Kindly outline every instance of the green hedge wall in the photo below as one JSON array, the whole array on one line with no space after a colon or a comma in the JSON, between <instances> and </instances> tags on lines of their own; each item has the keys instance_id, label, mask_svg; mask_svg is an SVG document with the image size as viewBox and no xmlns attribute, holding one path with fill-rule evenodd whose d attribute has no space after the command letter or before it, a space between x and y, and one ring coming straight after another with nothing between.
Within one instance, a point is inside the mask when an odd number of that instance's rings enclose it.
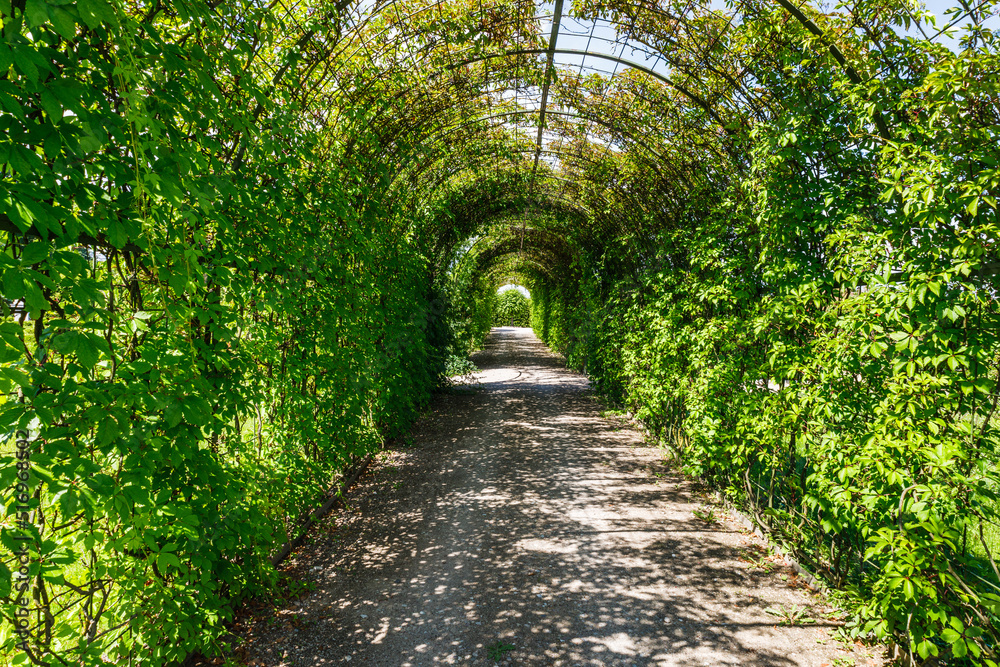
<instances>
[{"instance_id":1,"label":"green hedge wall","mask_svg":"<svg viewBox=\"0 0 1000 667\"><path fill-rule=\"evenodd\" d=\"M502 292L496 299L493 321L493 326L502 327L506 326L525 327L530 326L531 312L531 300L519 291L512 289Z\"/></svg>"}]
</instances>

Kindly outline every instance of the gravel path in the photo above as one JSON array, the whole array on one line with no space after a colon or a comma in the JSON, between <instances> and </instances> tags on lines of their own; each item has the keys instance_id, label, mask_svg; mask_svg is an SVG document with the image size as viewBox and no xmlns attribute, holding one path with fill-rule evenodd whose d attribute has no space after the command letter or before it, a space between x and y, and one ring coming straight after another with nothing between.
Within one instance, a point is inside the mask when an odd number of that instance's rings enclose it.
<instances>
[{"instance_id":1,"label":"gravel path","mask_svg":"<svg viewBox=\"0 0 1000 667\"><path fill-rule=\"evenodd\" d=\"M349 496L350 509L330 516L288 564L298 578L316 587L296 601L241 616L234 630L242 643L239 653L250 665L319 665L342 664L401 667L433 665L719 665L818 666L882 664L861 647L840 644L830 638L829 607L803 587L782 560L767 554L764 544L715 510L721 521L710 525L692 513L708 502L691 485L662 465L658 450L643 445L640 434L619 422L601 417L601 405L589 395L587 377L567 370L527 329L495 328L484 351L473 358L482 370L478 384L437 396L430 414L415 427L412 447L386 451ZM780 625L782 610L817 620L807 625Z\"/></svg>"}]
</instances>

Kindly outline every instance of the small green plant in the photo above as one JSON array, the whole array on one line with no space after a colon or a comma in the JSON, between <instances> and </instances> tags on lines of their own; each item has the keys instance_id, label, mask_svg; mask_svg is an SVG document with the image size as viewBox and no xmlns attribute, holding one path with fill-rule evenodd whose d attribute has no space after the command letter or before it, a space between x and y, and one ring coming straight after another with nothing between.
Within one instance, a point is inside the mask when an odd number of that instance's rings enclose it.
<instances>
[{"instance_id":1,"label":"small green plant","mask_svg":"<svg viewBox=\"0 0 1000 667\"><path fill-rule=\"evenodd\" d=\"M759 547L754 547L743 552L740 556L740 560L747 563L750 570L758 569L766 573L772 572L773 564L767 560L767 552Z\"/></svg>"},{"instance_id":2,"label":"small green plant","mask_svg":"<svg viewBox=\"0 0 1000 667\"><path fill-rule=\"evenodd\" d=\"M693 515L698 519L708 524L713 524L717 523L717 517L714 508L708 507L700 507L693 510Z\"/></svg>"},{"instance_id":3,"label":"small green plant","mask_svg":"<svg viewBox=\"0 0 1000 667\"><path fill-rule=\"evenodd\" d=\"M815 623L817 620L808 615L808 608L805 606L794 605L786 606L782 605L769 607L763 611L779 618L779 625L785 625L789 626Z\"/></svg>"},{"instance_id":4,"label":"small green plant","mask_svg":"<svg viewBox=\"0 0 1000 667\"><path fill-rule=\"evenodd\" d=\"M468 376L478 372L480 369L471 361L467 358L456 355L449 355L445 363L445 375L450 377L459 376Z\"/></svg>"},{"instance_id":5,"label":"small green plant","mask_svg":"<svg viewBox=\"0 0 1000 667\"><path fill-rule=\"evenodd\" d=\"M501 640L498 640L487 647L487 652L488 656L491 660L498 661L504 659L507 653L514 649L514 646L506 643Z\"/></svg>"},{"instance_id":6,"label":"small green plant","mask_svg":"<svg viewBox=\"0 0 1000 667\"><path fill-rule=\"evenodd\" d=\"M313 591L316 587L316 583L311 581L305 582L295 579L289 577L282 582L283 592L283 599L288 600L294 599L308 592Z\"/></svg>"}]
</instances>

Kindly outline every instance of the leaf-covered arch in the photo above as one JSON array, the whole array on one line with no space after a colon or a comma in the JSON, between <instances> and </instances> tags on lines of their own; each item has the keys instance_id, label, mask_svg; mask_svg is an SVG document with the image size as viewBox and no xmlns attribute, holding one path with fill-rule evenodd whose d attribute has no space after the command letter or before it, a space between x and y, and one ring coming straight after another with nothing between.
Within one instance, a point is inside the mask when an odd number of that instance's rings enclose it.
<instances>
[{"instance_id":1,"label":"leaf-covered arch","mask_svg":"<svg viewBox=\"0 0 1000 667\"><path fill-rule=\"evenodd\" d=\"M916 657L939 655L986 665L996 660L997 394L996 284L998 117L997 3L964 4L944 19L962 30L953 40L908 1L865 0L830 8L798 0L535 2L512 0L258 2L13 0L0 3L0 220L2 473L10 508L1 537L11 550L27 535L33 590L29 648L35 657L84 665L138 659L159 665L211 647L234 600L273 581L272 558L343 470L407 428L453 356L482 340L498 282L514 277L531 289L534 330L611 399L628 404L686 467L726 491L830 579L856 590L854 634L896 641ZM4 616L13 620L21 577L9 558L0 569ZM18 441L32 452L26 482L13 464Z\"/></svg>"}]
</instances>

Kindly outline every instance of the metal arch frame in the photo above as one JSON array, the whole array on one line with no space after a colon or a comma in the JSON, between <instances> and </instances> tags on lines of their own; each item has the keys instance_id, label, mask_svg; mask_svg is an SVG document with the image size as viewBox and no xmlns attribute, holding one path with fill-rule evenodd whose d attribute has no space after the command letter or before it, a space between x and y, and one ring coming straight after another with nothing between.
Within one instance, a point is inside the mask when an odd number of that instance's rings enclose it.
<instances>
[{"instance_id":1,"label":"metal arch frame","mask_svg":"<svg viewBox=\"0 0 1000 667\"><path fill-rule=\"evenodd\" d=\"M516 218L518 214L508 211L499 211L494 214L488 215L481 222L481 224L494 227L504 225L507 218ZM470 247L466 248L461 257L468 257L479 243L486 241L490 237L486 236L478 236ZM538 227L532 227L533 233L544 234L551 237L556 240L564 240L554 231ZM581 215L578 211L570 210L563 212L570 217ZM536 205L532 212L551 212L546 209Z\"/></svg>"},{"instance_id":2,"label":"metal arch frame","mask_svg":"<svg viewBox=\"0 0 1000 667\"><path fill-rule=\"evenodd\" d=\"M547 262L552 263L571 258L572 252L569 244L565 244L565 253L551 252L547 257L530 251L542 247L534 245L529 246L529 254L527 258L523 255L523 245L515 250L507 249L497 253L491 253L497 246L493 245L483 249L473 255L472 251L478 243L485 239L478 239L474 245L463 253L452 260L462 266L471 263L480 273L485 273L491 264L495 264L499 260L517 253L522 262L529 258L539 266L548 268Z\"/></svg>"},{"instance_id":3,"label":"metal arch frame","mask_svg":"<svg viewBox=\"0 0 1000 667\"><path fill-rule=\"evenodd\" d=\"M491 284L491 288L495 287L497 290L507 284L523 287L527 289L534 281L543 280L543 274L533 267L527 268L512 268L506 273L500 275L504 276L498 279L496 271L497 267L491 267L490 272L485 277Z\"/></svg>"},{"instance_id":4,"label":"metal arch frame","mask_svg":"<svg viewBox=\"0 0 1000 667\"><path fill-rule=\"evenodd\" d=\"M635 142L636 144L641 145L649 151L649 148L632 133L617 127L615 127L594 118L587 118L582 116L580 117L603 125L612 131L615 131ZM433 114L428 114L428 120L421 120L417 125L402 126L411 131L413 128L428 123L430 118L433 118ZM735 159L733 152L727 146L727 151L730 155L731 158ZM389 105L383 105L382 111L380 110L379 115L389 108ZM652 104L656 104L653 101L637 95L640 98ZM492 58L502 57L503 54L493 55L487 57ZM429 95L429 92L425 88L425 92L421 93L420 96ZM654 76L661 80L665 80L664 78L654 73ZM432 78L440 75L441 71L436 74L434 74ZM715 116L717 122L722 121L719 117ZM624 91L632 94L635 95L634 91ZM731 129L726 131L732 134ZM470 97L469 100L475 99ZM577 52L581 54L585 52Z\"/></svg>"},{"instance_id":5,"label":"metal arch frame","mask_svg":"<svg viewBox=\"0 0 1000 667\"><path fill-rule=\"evenodd\" d=\"M544 149L541 152L542 155L549 155L562 159L567 157L596 166L603 166L601 163L588 156ZM433 162L436 163L444 159L446 159L447 155L443 155L436 158ZM412 188L402 195L406 197L413 193L414 189ZM461 169L457 169L450 172L448 176L460 173ZM630 192L629 198L635 200L635 194ZM564 181L575 183L578 182L563 178ZM557 178L556 176L550 174L548 177ZM427 168L428 170L432 167L428 164Z\"/></svg>"},{"instance_id":6,"label":"metal arch frame","mask_svg":"<svg viewBox=\"0 0 1000 667\"><path fill-rule=\"evenodd\" d=\"M547 114L589 122L599 125L610 131L628 139L636 146L651 154L662 163L667 164L672 162L648 145L634 133L628 130L614 125L596 116L592 117L563 111L548 111ZM466 119L462 122L444 127L437 131L424 134L420 139L435 138L446 133L463 129L479 122L540 113L535 109L520 109L514 111L504 112ZM489 129L503 128L502 124L491 125ZM427 123L422 123L416 127L422 127Z\"/></svg>"},{"instance_id":7,"label":"metal arch frame","mask_svg":"<svg viewBox=\"0 0 1000 667\"><path fill-rule=\"evenodd\" d=\"M560 55L576 55L606 60L643 72L665 83L690 99L707 113L730 135L735 134L734 130L726 125L723 121L707 102L683 86L645 66L626 59L611 55L589 52L585 50L556 48L553 52ZM489 54L475 57L449 65L449 69L494 59L518 55L529 55L547 52L539 49L516 49L498 54Z\"/></svg>"},{"instance_id":8,"label":"metal arch frame","mask_svg":"<svg viewBox=\"0 0 1000 667\"><path fill-rule=\"evenodd\" d=\"M394 102L406 94L409 90L401 90L390 98L386 99L376 112L369 120L370 123L377 123L385 112L392 108ZM431 70L425 81L431 81L454 69L450 67L443 70ZM353 94L362 93L367 93L378 79L373 79L370 83L371 85L367 86L363 89L352 91ZM420 96L429 94L425 91Z\"/></svg>"},{"instance_id":9,"label":"metal arch frame","mask_svg":"<svg viewBox=\"0 0 1000 667\"><path fill-rule=\"evenodd\" d=\"M539 112L538 129L536 143L536 150L531 180L529 184L529 190L533 190L542 148L543 135L545 127L545 116L553 70L555 54L557 49L557 44L562 17L563 0L555 0L550 39L546 55L546 67L543 77L543 85Z\"/></svg>"},{"instance_id":10,"label":"metal arch frame","mask_svg":"<svg viewBox=\"0 0 1000 667\"><path fill-rule=\"evenodd\" d=\"M590 50L564 49L552 48L556 46L554 39L544 52L550 54L545 75L545 84L549 83L552 59L555 53L563 53L587 56L623 64L636 70L641 71L665 83L690 99L699 106L717 123L727 132L732 134L732 130L724 124L712 105L686 88L669 80L668 78L658 74L653 70L645 67L633 61L611 55L596 53ZM544 51L537 49L513 49L508 51L496 54L490 54L464 61L460 60L449 64L444 70L452 71L457 67L468 63L523 54L539 54ZM795 18L808 27L815 34L822 36L823 32L797 9L786 0L780 3L785 9L794 15L798 12ZM849 74L853 72L847 64L842 54L837 58L839 52L834 45L829 45L840 65L849 69ZM532 182L537 172L538 159L541 153L541 147L536 140L536 157L533 169ZM609 127L612 131L619 132L635 141L634 135L613 127ZM553 23L554 33L558 26L558 16L554 14ZM539 130L539 136L544 130L544 125L540 117ZM428 5L424 10L432 10L434 6ZM705 57L708 53L700 53L698 57ZM733 84L732 79L725 79L728 83ZM545 93L543 89L543 100L547 101ZM543 116L545 111L544 107L539 115ZM414 52L410 51L411 63ZM747 97L748 102L754 98ZM594 119L581 119L585 120L594 121ZM649 146L643 146L647 151ZM642 146L640 141L635 142ZM601 17L595 17L595 21ZM580 156L575 156L578 160Z\"/></svg>"},{"instance_id":11,"label":"metal arch frame","mask_svg":"<svg viewBox=\"0 0 1000 667\"><path fill-rule=\"evenodd\" d=\"M603 220L613 223L621 230L622 224L630 218L625 215L615 215L610 217L598 214L591 210L589 218L595 222ZM571 206L579 206L578 202L562 195L565 188L562 188L558 194L554 197L548 192L547 196L564 201ZM644 207L638 199L632 198L639 209L645 214L649 215L650 211ZM576 182L556 176L548 176L554 180L558 180L564 183L576 184ZM610 202L602 197L599 197L610 211L613 208Z\"/></svg>"},{"instance_id":12,"label":"metal arch frame","mask_svg":"<svg viewBox=\"0 0 1000 667\"><path fill-rule=\"evenodd\" d=\"M645 66L623 58L584 50L572 49L516 49L477 56L472 58L451 63L442 70L431 71L425 81L432 81L445 73L466 65L520 55L535 55L548 54L550 50L553 54L582 56L606 60L643 72L679 92L705 111L727 134L734 137L735 131L725 123L708 102L681 85ZM391 100L387 100L373 118L369 119L369 123L377 123L380 116L392 106ZM391 99L395 99L404 93L400 92ZM459 55L468 51L467 50L455 53Z\"/></svg>"},{"instance_id":13,"label":"metal arch frame","mask_svg":"<svg viewBox=\"0 0 1000 667\"><path fill-rule=\"evenodd\" d=\"M526 248L522 249L515 246L502 251L481 260L477 259L473 265L475 271L487 277L494 270L510 271L512 267L521 264L528 264L551 279L557 278L561 268L569 264L572 260L572 255L565 257L547 257L539 255Z\"/></svg>"},{"instance_id":14,"label":"metal arch frame","mask_svg":"<svg viewBox=\"0 0 1000 667\"><path fill-rule=\"evenodd\" d=\"M587 219L593 217L593 213L585 210L580 210L580 203L564 197L553 197L548 199L534 201L532 205L534 211L550 211L555 215L560 215L572 220ZM517 202L498 197L497 201L502 202L502 209L483 213L481 209L475 209L465 212L461 216L460 221L476 225L485 225L496 224L490 221L518 216L516 209ZM554 200L558 199L561 206L557 206ZM476 244L483 239L477 239Z\"/></svg>"},{"instance_id":15,"label":"metal arch frame","mask_svg":"<svg viewBox=\"0 0 1000 667\"><path fill-rule=\"evenodd\" d=\"M673 162L644 142L646 137L641 137L628 129L617 126L603 119L596 113L592 116L562 111L549 111L548 114L594 123L629 140L636 146L653 155L662 164L668 165ZM514 117L539 113L538 109L520 109L514 111L504 112L485 116L469 117L460 122L421 135L420 140L434 138L442 134L474 125L476 123L507 117ZM432 121L428 118L415 125L409 126L409 130L419 130ZM657 162L650 162L659 173ZM499 128L503 126L499 124L490 127L490 129ZM655 103L652 101L637 95L646 102Z\"/></svg>"},{"instance_id":16,"label":"metal arch frame","mask_svg":"<svg viewBox=\"0 0 1000 667\"><path fill-rule=\"evenodd\" d=\"M582 206L581 202L575 199L561 195L567 188L563 187L556 195L550 192L544 194L545 199L562 201L578 214L591 218L596 222L602 218L607 218L608 222L614 222L621 228L622 223L627 223L631 216L625 215L614 215L608 218ZM645 215L654 215L633 192L620 188L627 199L631 200L637 208ZM435 190L450 177L460 173L464 169L460 168L448 172L432 186L432 190ZM576 186L580 182L549 174L547 178ZM620 203L616 206L611 202L598 194L598 197L609 211L620 208ZM655 214L658 218L664 212L660 211Z\"/></svg>"},{"instance_id":17,"label":"metal arch frame","mask_svg":"<svg viewBox=\"0 0 1000 667\"><path fill-rule=\"evenodd\" d=\"M431 49L428 49L426 53L414 61L414 68L416 69L417 65L421 64L429 58L431 54ZM373 79L363 89L352 91L352 93L365 93L376 83L381 79ZM431 70L432 74L426 77L427 81L433 80L440 72L436 72ZM430 9L431 6L428 6L418 12L412 13L406 16L413 16L425 10ZM352 52L352 56L360 50L360 48ZM366 51L367 51L367 43L363 43ZM539 16L534 16L535 19L540 18ZM391 5L396 3L387 3ZM460 51L457 53L461 53L464 51Z\"/></svg>"},{"instance_id":18,"label":"metal arch frame","mask_svg":"<svg viewBox=\"0 0 1000 667\"><path fill-rule=\"evenodd\" d=\"M449 179L465 171L476 172L481 170L480 161L470 160L459 164L454 168L443 171L438 179L418 189L415 185L399 195L405 200L421 190L425 192L436 190ZM549 154L564 159L568 158L594 165L600 165L597 161L583 154L551 150L543 150L543 154ZM617 185L613 188L618 190L640 210L645 214L653 214L638 197L638 193L621 185ZM594 211L588 211L589 207L583 207L580 201L568 197L556 196L551 191L545 194L546 199L558 199L567 203L582 214L594 216ZM562 177L552 173L546 177L575 186L580 185L580 181ZM428 167L446 158L447 154L440 154L428 161ZM601 196L602 201L609 210L619 208ZM616 215L619 225L630 217ZM526 147L511 146L512 150L526 152ZM418 203L424 203L428 201L426 197L422 198L418 196ZM658 210L655 217L660 217L664 212ZM516 171L517 163L511 163L511 167ZM670 160L664 163L674 169ZM498 165L494 165L494 170L502 168ZM558 194L566 190L565 185ZM688 182L689 188L693 186Z\"/></svg>"},{"instance_id":19,"label":"metal arch frame","mask_svg":"<svg viewBox=\"0 0 1000 667\"><path fill-rule=\"evenodd\" d=\"M619 63L651 75L691 100L708 113L711 118L715 122L729 134L733 135L734 131L725 125L720 116L712 110L710 105L686 88L655 72L634 62L615 58L614 60ZM547 53L547 50L535 49L519 49L513 51L487 55L449 65L443 70L434 71L427 77L428 81L438 78L443 74L465 65L518 55L525 55ZM381 106L375 115L367 120L368 124L376 124L384 113L393 107L392 102L405 94L402 90ZM612 60L612 56L576 50L561 50L557 49L555 53L568 53ZM418 95L417 99L426 96L430 97L430 92L425 85L425 90ZM444 89L440 91L441 95L445 93ZM470 97L464 99L471 100L475 98Z\"/></svg>"},{"instance_id":20,"label":"metal arch frame","mask_svg":"<svg viewBox=\"0 0 1000 667\"><path fill-rule=\"evenodd\" d=\"M714 66L708 65L702 65L707 69L729 83L736 90L742 93L743 97L754 107L755 98L745 88L742 83ZM650 12L683 23L688 34L694 37L691 27L687 19L669 13L654 5L648 6L635 4L631 7ZM630 38L663 56L664 52L660 48L641 39L632 37ZM706 61L707 48L700 52L690 49L683 50L702 61ZM665 59L674 67L679 67L690 77L694 76L686 66L681 67L674 59ZM734 11L720 37L727 31L733 19L739 13ZM739 55L727 50L728 55ZM677 41L672 38L666 38L673 43ZM760 112L755 106L754 110Z\"/></svg>"},{"instance_id":21,"label":"metal arch frame","mask_svg":"<svg viewBox=\"0 0 1000 667\"><path fill-rule=\"evenodd\" d=\"M555 215L560 215L577 220L594 218L594 214L578 202L568 197L553 197L547 192L543 198L535 197L531 204L533 210L550 210ZM471 221L477 224L497 218L517 215L515 207L519 202L513 199L502 197L495 200L498 204L498 210L485 212L479 209L474 209L463 212L462 219ZM522 206L521 211L527 210Z\"/></svg>"},{"instance_id":22,"label":"metal arch frame","mask_svg":"<svg viewBox=\"0 0 1000 667\"><path fill-rule=\"evenodd\" d=\"M466 262L470 262L481 275L485 275L501 261L515 255L515 253L509 252L504 252L497 255L493 255L485 261L480 261L482 253L475 256L472 256L467 253L455 260L464 266ZM552 275L554 268L549 266L541 261L541 258L531 255L527 257L518 254L517 261L527 262L534 265L541 274Z\"/></svg>"},{"instance_id":23,"label":"metal arch frame","mask_svg":"<svg viewBox=\"0 0 1000 667\"><path fill-rule=\"evenodd\" d=\"M530 262L548 275L554 278L561 267L570 263L571 257L537 255L537 249L519 248L514 246L486 257L476 259L473 265L475 271L480 274L487 275L493 269L500 266L509 261L516 262Z\"/></svg>"},{"instance_id":24,"label":"metal arch frame","mask_svg":"<svg viewBox=\"0 0 1000 667\"><path fill-rule=\"evenodd\" d=\"M598 219L606 216L597 215L578 200L561 194L567 189L563 186L558 193L546 192L544 198L549 201L557 200L562 202L566 205L577 215ZM464 171L477 172L481 167L473 160L459 164L455 168L443 171L440 178L423 187L424 191L435 191L447 180L460 174ZM632 201L637 208L647 215L652 213L637 197L637 193L624 187L616 187L627 199ZM548 150L542 152L562 158L567 157L592 164L599 164L594 160L580 154ZM576 187L581 182L561 177L550 173L547 177ZM630 216L624 215L613 216L618 226L626 222ZM599 197L609 210L619 208L606 199ZM414 193L415 188L410 188L408 192L400 195L404 199ZM445 154L432 159L432 164L445 159ZM516 150L526 152L525 148L512 147ZM516 162L509 165L516 170ZM426 203L428 199L424 198L419 203ZM664 211L659 211L656 216L662 215ZM499 168L499 164L494 167Z\"/></svg>"},{"instance_id":25,"label":"metal arch frame","mask_svg":"<svg viewBox=\"0 0 1000 667\"><path fill-rule=\"evenodd\" d=\"M397 4L396 0L391 0L378 7L361 22L351 34L354 37L358 37L357 42L360 46L354 49L346 59L349 59L358 53L363 48L367 51L368 41L360 39L361 31L391 5L395 7ZM402 16L401 19L409 19L425 12L431 11L438 6L438 2L434 2L423 6ZM540 19L545 18L548 16L536 14L533 19ZM384 34L384 29L372 37ZM347 45L341 53L347 50L348 46ZM396 8L397 16L399 16L398 8Z\"/></svg>"},{"instance_id":26,"label":"metal arch frame","mask_svg":"<svg viewBox=\"0 0 1000 667\"><path fill-rule=\"evenodd\" d=\"M514 233L509 233L503 238L494 239L474 255L467 253L463 258L481 266L494 258L515 252L523 252L527 243L529 252L536 258L553 264L565 260L571 259L573 254L572 244L568 243L564 237L551 234L539 234L537 229L533 228L529 231L525 229L525 239Z\"/></svg>"},{"instance_id":27,"label":"metal arch frame","mask_svg":"<svg viewBox=\"0 0 1000 667\"><path fill-rule=\"evenodd\" d=\"M653 156L657 160L648 160L649 165L662 177L661 166L669 170L673 176L684 182L689 188L693 186L686 174L675 166L673 158L669 158L650 147L640 138L625 128L618 127L604 120L595 114L593 117L570 112L551 111L550 114L596 124L631 141L636 146ZM535 109L527 109L500 113L482 117L469 119L463 122L443 128L439 131L426 134L423 138L436 138L440 139L447 133L460 130L479 122L528 115L539 112ZM581 154L553 152L551 154L561 157L567 155L580 159L587 159ZM711 144L696 144L711 151L720 157ZM503 128L503 124L496 124L485 128L491 130ZM592 159L588 161L597 164Z\"/></svg>"},{"instance_id":28,"label":"metal arch frame","mask_svg":"<svg viewBox=\"0 0 1000 667\"><path fill-rule=\"evenodd\" d=\"M556 228L550 227L545 223L554 220L559 220L563 217L575 217L579 213L571 210L567 211L560 209L549 209L542 206L536 206L520 213L508 211L499 211L489 219L488 223L492 228L499 229L504 228L511 229L521 221L524 220L533 224L530 228L533 234L540 236L549 236L556 240L562 238Z\"/></svg>"},{"instance_id":29,"label":"metal arch frame","mask_svg":"<svg viewBox=\"0 0 1000 667\"><path fill-rule=\"evenodd\" d=\"M435 182L429 184L431 190L437 190L448 179L468 169L471 169L471 165L467 164L463 164L452 170L442 172L442 177ZM426 203L426 200L416 200L421 204ZM610 206L610 202L605 201L605 203Z\"/></svg>"},{"instance_id":30,"label":"metal arch frame","mask_svg":"<svg viewBox=\"0 0 1000 667\"><path fill-rule=\"evenodd\" d=\"M674 176L678 177L691 187L688 177L673 166L673 160L667 158L650 147L627 130L615 126L601 119L584 116L567 112L549 111L551 115L581 120L587 122L592 122L603 127L628 139L635 145L657 159L650 161L650 165L661 177L660 164L672 170ZM421 140L428 139L437 139L442 140L451 134L462 130L481 122L505 118L530 115L539 112L533 109L506 112L475 118L471 118L464 121L421 136ZM483 129L493 130L505 128L503 124L495 124ZM401 171L393 179L392 183L405 172ZM546 152L536 147L536 154ZM537 156L534 170L537 171ZM441 158L435 158L432 162Z\"/></svg>"},{"instance_id":31,"label":"metal arch frame","mask_svg":"<svg viewBox=\"0 0 1000 667\"><path fill-rule=\"evenodd\" d=\"M517 261L531 267L538 272L539 276L543 276L550 280L555 280L555 269L548 267L542 263L532 258L520 256ZM484 276L497 265L492 266L478 267ZM505 258L512 255L506 255Z\"/></svg>"},{"instance_id":32,"label":"metal arch frame","mask_svg":"<svg viewBox=\"0 0 1000 667\"><path fill-rule=\"evenodd\" d=\"M436 190L448 179L470 167L467 164L460 167L444 173L442 178L430 185L430 190ZM567 183L575 184L578 182L550 174L545 177ZM636 199L632 196L628 196L643 212L648 213L644 206ZM610 209L612 208L611 202L604 198L600 197L603 203ZM417 200L421 205L428 201L426 200ZM568 203L574 201L571 199L567 198ZM589 215L595 215L592 210Z\"/></svg>"},{"instance_id":33,"label":"metal arch frame","mask_svg":"<svg viewBox=\"0 0 1000 667\"><path fill-rule=\"evenodd\" d=\"M676 90L699 106L730 136L734 136L735 132L732 128L727 126L711 107L708 103L682 86L672 82L667 78L646 67L625 59L573 49L554 49L554 53L563 53L601 58L622 64L648 74ZM496 54L489 54L477 57L467 61L461 61L450 65L444 70L433 73L428 79L436 78L445 72L464 65L517 55L524 55L548 53L548 50L534 49L518 49ZM372 121L377 123L378 117L392 105L388 103L383 105ZM731 159L738 162L736 156L731 147L726 146L726 151ZM634 139L629 133L619 132L624 136ZM421 121L416 127L423 124L427 121ZM608 127L613 131L617 129Z\"/></svg>"},{"instance_id":34,"label":"metal arch frame","mask_svg":"<svg viewBox=\"0 0 1000 667\"><path fill-rule=\"evenodd\" d=\"M552 114L594 122L622 135L628 138L657 158L660 163L672 171L674 177L678 177L689 187L693 187L687 176L673 165L673 160L661 155L637 139L628 132L615 127L601 120L563 112L551 112ZM472 125L477 122L499 118L537 113L537 110L518 110L475 119L470 119L462 123L445 128L440 133L428 133L423 137L438 137L446 132L456 131ZM556 151L548 151L542 150L541 154L550 154L562 158L566 156L596 164L597 162L580 154L565 153ZM420 171L431 168L430 166L443 159L445 155L439 155L424 162L427 167L421 167ZM400 171L394 177L390 185L396 181L404 172ZM650 164L663 177L655 161ZM504 127L499 124L488 127L488 129L496 129ZM451 170L450 174L456 173L460 170ZM515 150L524 150L512 145ZM408 196L408 192L402 196Z\"/></svg>"},{"instance_id":35,"label":"metal arch frame","mask_svg":"<svg viewBox=\"0 0 1000 667\"><path fill-rule=\"evenodd\" d=\"M470 256L470 260L481 266L494 258L515 252L523 252L525 248L525 241L516 236L510 236L504 239L500 239L484 248L474 256ZM527 248L532 255L541 261L554 264L564 259L572 258L569 245L564 243L558 246L536 243L537 239L527 239Z\"/></svg>"},{"instance_id":36,"label":"metal arch frame","mask_svg":"<svg viewBox=\"0 0 1000 667\"><path fill-rule=\"evenodd\" d=\"M564 213L567 215L579 216L585 219L594 215L593 211L588 210L578 202L568 198L561 198L560 200L563 206L565 206ZM512 197L508 197L508 193L500 193L501 196L493 198L496 201L505 203L501 204L506 207L503 212L508 214L508 209L516 203L520 203L523 207L524 203L523 199L518 202ZM547 205L556 208L553 204L553 199L547 198L543 199L535 198L531 204L535 207L540 209ZM465 217L472 217L481 211L478 209L463 211Z\"/></svg>"},{"instance_id":37,"label":"metal arch frame","mask_svg":"<svg viewBox=\"0 0 1000 667\"><path fill-rule=\"evenodd\" d=\"M861 79L847 61L840 49L829 37L826 32L820 28L799 9L787 0L776 0L781 7L813 34L818 37L827 48L839 65L853 82L860 83ZM355 26L349 35L360 38L356 41L367 49L368 43L360 39L361 31L372 19L390 5L398 9L396 2L389 2L379 8L373 13L366 17L361 24ZM670 84L698 104L718 122L718 117L707 102L699 97L693 95L682 86L678 84ZM277 72L272 76L272 85L277 85L294 63L290 58L279 67ZM892 135L880 114L876 113L874 119L880 134L885 139L889 139ZM305 44L317 33L314 29L302 34L294 43ZM245 144L241 144L234 161L236 168L240 167L245 149ZM632 9L661 12L658 8L653 8L635 4L628 7ZM409 16L432 10L434 5L427 5L407 15ZM615 59L611 56L585 51L585 54L596 58ZM644 68L636 63L629 63L628 66L651 72L648 68ZM699 57L704 57L707 53L695 53ZM600 20L599 15L591 20ZM542 15L536 15L533 19L538 19ZM537 52L536 49L523 50ZM666 55L663 51L659 51L661 55ZM363 47L359 46L355 52ZM343 54L343 50L336 55ZM742 9L743 14L748 13ZM734 12L733 17L738 13Z\"/></svg>"},{"instance_id":38,"label":"metal arch frame","mask_svg":"<svg viewBox=\"0 0 1000 667\"><path fill-rule=\"evenodd\" d=\"M552 50L553 54L560 53L588 56L611 61L645 72L673 87L700 106L713 117L715 121L731 135L733 131L726 127L719 116L713 111L708 103L692 93L683 86L675 83L643 65L620 58L587 50L539 48L532 49L515 49L504 51L450 64L443 70L431 71L427 77L428 81L435 79L446 71L450 71L461 66L491 59L504 58L516 55L536 55L547 54ZM426 59L428 54L418 60L414 65ZM669 57L661 52L668 62L672 62ZM469 51L468 48L456 53L461 54ZM377 80L373 79L370 85L374 85ZM368 90L369 86L359 92L364 92ZM381 109L375 119L382 113ZM389 106L384 104L383 110Z\"/></svg>"},{"instance_id":39,"label":"metal arch frame","mask_svg":"<svg viewBox=\"0 0 1000 667\"><path fill-rule=\"evenodd\" d=\"M775 0L798 21L814 34L821 38L831 51L838 63L852 78L857 76L837 46L829 42L824 32L787 0ZM675 15L656 6L636 3L628 3L626 8L634 11L633 19L638 12L645 11L677 21L685 25L686 29L691 32L687 19L682 15ZM351 35L359 37L364 27L391 5L395 7L398 4L394 1L386 3L367 16L362 24L355 27ZM553 14L536 14L533 19L553 18L554 33L561 20L561 8L562 0L556 0L557 7ZM748 101L754 99L738 82L714 68L707 67L715 74L723 78L737 90L741 90ZM407 19L433 9L438 3L426 5L405 15ZM636 38L637 42L650 49L657 51L662 56L667 54L659 48ZM705 59L707 52L687 51L700 59ZM729 22L738 14L748 14L741 4L741 10L733 12ZM596 22L603 18L599 14L588 20ZM703 9L714 12L709 5L701 5ZM603 54L589 53L597 58ZM358 39L363 45L368 43ZM623 44L635 37L630 37ZM675 65L671 59L666 60ZM360 47L352 53L357 53ZM689 71L688 76L694 76ZM603 19L611 23L609 19Z\"/></svg>"}]
</instances>

